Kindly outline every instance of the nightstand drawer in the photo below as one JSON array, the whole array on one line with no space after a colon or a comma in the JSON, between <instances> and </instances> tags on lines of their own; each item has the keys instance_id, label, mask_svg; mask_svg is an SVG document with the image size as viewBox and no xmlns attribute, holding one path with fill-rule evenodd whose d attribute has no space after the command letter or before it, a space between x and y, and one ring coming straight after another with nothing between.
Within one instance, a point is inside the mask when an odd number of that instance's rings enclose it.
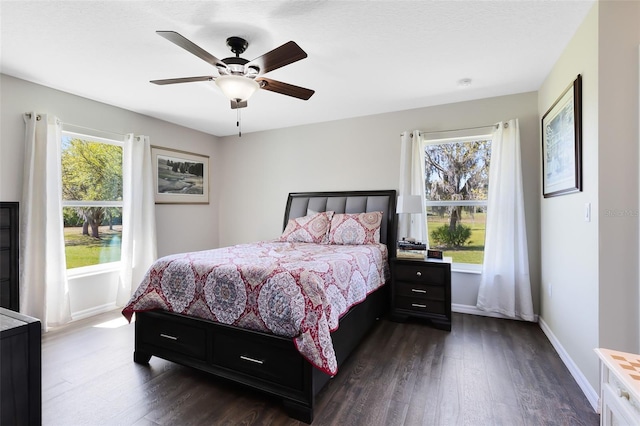
<instances>
[{"instance_id":1,"label":"nightstand drawer","mask_svg":"<svg viewBox=\"0 0 640 426\"><path fill-rule=\"evenodd\" d=\"M12 268L11 267L11 260L10 256L4 256L0 257L0 279L5 280L9 280L11 275Z\"/></svg>"},{"instance_id":2,"label":"nightstand drawer","mask_svg":"<svg viewBox=\"0 0 640 426\"><path fill-rule=\"evenodd\" d=\"M415 282L414 283L408 282L401 282L399 281L395 283L395 288L394 288L396 295L422 299L429 299L441 301L445 299L445 286L436 286Z\"/></svg>"},{"instance_id":3,"label":"nightstand drawer","mask_svg":"<svg viewBox=\"0 0 640 426\"><path fill-rule=\"evenodd\" d=\"M436 267L422 263L411 262L416 264L401 263L403 264L398 263L395 265L394 278L399 281L404 281L419 282L444 286L447 280L447 269L440 267Z\"/></svg>"},{"instance_id":4,"label":"nightstand drawer","mask_svg":"<svg viewBox=\"0 0 640 426\"><path fill-rule=\"evenodd\" d=\"M446 306L441 302L412 297L398 296L396 299L395 308L398 309L413 311L417 313L446 315L447 313Z\"/></svg>"},{"instance_id":5,"label":"nightstand drawer","mask_svg":"<svg viewBox=\"0 0 640 426\"><path fill-rule=\"evenodd\" d=\"M10 229L6 228L2 228L4 229L0 229L0 248L10 248L11 246L11 240Z\"/></svg>"}]
</instances>

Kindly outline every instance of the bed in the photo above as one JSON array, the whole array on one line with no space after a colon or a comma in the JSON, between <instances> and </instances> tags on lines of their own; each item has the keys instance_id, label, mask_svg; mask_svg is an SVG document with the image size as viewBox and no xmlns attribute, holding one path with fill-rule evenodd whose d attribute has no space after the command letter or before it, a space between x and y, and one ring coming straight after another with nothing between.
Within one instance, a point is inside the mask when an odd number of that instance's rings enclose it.
<instances>
[{"instance_id":1,"label":"bed","mask_svg":"<svg viewBox=\"0 0 640 426\"><path fill-rule=\"evenodd\" d=\"M151 268L123 312L127 319L136 314L134 361L144 365L154 356L194 368L259 390L281 398L288 416L307 423L312 423L315 397L357 345L375 322L389 308L389 259L395 257L396 237L396 192L392 190L377 191L315 192L289 194L285 209L283 238L294 234L292 225L302 223L309 218L327 218L335 231L337 218L372 217L378 219L377 234L365 235L363 245L340 244L339 238L353 238L351 234L332 234L329 245L329 228L321 244L290 243L288 238L283 241L268 241L208 251L175 255L160 259ZM150 291L151 287L164 288L172 275L166 271L168 265L180 261L190 262L185 269L196 276L213 275L211 264L219 266L233 256L233 263L243 265L231 269L245 281L246 291L236 284L230 284L218 291L195 288L186 299L182 288L176 303L159 291ZM275 284L269 294L265 289L272 282L264 276L252 277L257 266L272 258L281 258L268 271L270 277L279 276L284 267L288 275L297 275L297 286L301 288L314 287L324 272L331 271L332 277L339 276L340 265L358 264L349 270L363 269L362 274L347 274L350 287L342 291L306 293L302 302L303 309L296 309L289 294L293 292ZM232 315L210 302L221 290L227 299L232 292L235 301L240 293L247 306ZM325 307L321 302L314 302L318 297L340 301L336 306ZM260 296L251 295L251 279L261 284ZM200 297L201 301L173 309L184 300L194 300ZM295 321L295 328L284 321L285 315ZM276 313L263 310L263 306L275 307ZM297 260L312 266L300 269ZM257 299L268 293L269 303ZM379 238L379 244L374 244L366 238ZM230 273L223 272L224 279L231 282ZM243 255L240 261L235 257L238 252ZM248 299L256 304L251 309ZM343 285L332 285L333 290Z\"/></svg>"}]
</instances>

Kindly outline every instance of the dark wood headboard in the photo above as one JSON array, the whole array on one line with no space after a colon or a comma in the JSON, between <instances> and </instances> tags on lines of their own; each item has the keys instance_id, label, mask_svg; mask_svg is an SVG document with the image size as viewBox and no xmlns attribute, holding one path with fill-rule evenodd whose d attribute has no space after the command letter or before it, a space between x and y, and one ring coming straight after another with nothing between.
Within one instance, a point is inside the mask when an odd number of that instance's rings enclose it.
<instances>
[{"instance_id":1,"label":"dark wood headboard","mask_svg":"<svg viewBox=\"0 0 640 426\"><path fill-rule=\"evenodd\" d=\"M381 242L387 245L390 258L395 257L396 249L396 232L397 228L396 217L396 190L375 190L373 191L349 191L327 192L311 192L289 193L285 210L283 230L290 219L305 216L310 212L333 211L337 213L357 213L379 211L383 211L380 236Z\"/></svg>"}]
</instances>

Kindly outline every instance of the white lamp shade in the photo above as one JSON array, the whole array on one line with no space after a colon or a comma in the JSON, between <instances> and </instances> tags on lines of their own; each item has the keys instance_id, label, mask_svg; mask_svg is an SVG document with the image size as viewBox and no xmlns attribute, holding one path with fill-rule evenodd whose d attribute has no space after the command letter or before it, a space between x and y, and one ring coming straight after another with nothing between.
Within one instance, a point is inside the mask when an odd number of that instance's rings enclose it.
<instances>
[{"instance_id":1,"label":"white lamp shade","mask_svg":"<svg viewBox=\"0 0 640 426\"><path fill-rule=\"evenodd\" d=\"M260 86L255 80L246 77L234 75L225 75L218 77L215 81L216 85L220 88L224 95L231 100L242 101L247 101Z\"/></svg>"},{"instance_id":2,"label":"white lamp shade","mask_svg":"<svg viewBox=\"0 0 640 426\"><path fill-rule=\"evenodd\" d=\"M397 213L408 213L410 214L423 213L421 196L417 195L408 195L402 196L402 195L398 197L397 208Z\"/></svg>"}]
</instances>

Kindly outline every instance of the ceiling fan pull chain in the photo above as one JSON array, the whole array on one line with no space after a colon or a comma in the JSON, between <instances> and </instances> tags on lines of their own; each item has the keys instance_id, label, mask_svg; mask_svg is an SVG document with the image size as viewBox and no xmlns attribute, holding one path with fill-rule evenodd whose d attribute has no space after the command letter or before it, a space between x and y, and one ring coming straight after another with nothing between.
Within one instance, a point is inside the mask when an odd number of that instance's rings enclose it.
<instances>
[{"instance_id":1,"label":"ceiling fan pull chain","mask_svg":"<svg viewBox=\"0 0 640 426\"><path fill-rule=\"evenodd\" d=\"M241 110L239 107L237 110L237 122L238 132L238 136L241 137Z\"/></svg>"}]
</instances>

